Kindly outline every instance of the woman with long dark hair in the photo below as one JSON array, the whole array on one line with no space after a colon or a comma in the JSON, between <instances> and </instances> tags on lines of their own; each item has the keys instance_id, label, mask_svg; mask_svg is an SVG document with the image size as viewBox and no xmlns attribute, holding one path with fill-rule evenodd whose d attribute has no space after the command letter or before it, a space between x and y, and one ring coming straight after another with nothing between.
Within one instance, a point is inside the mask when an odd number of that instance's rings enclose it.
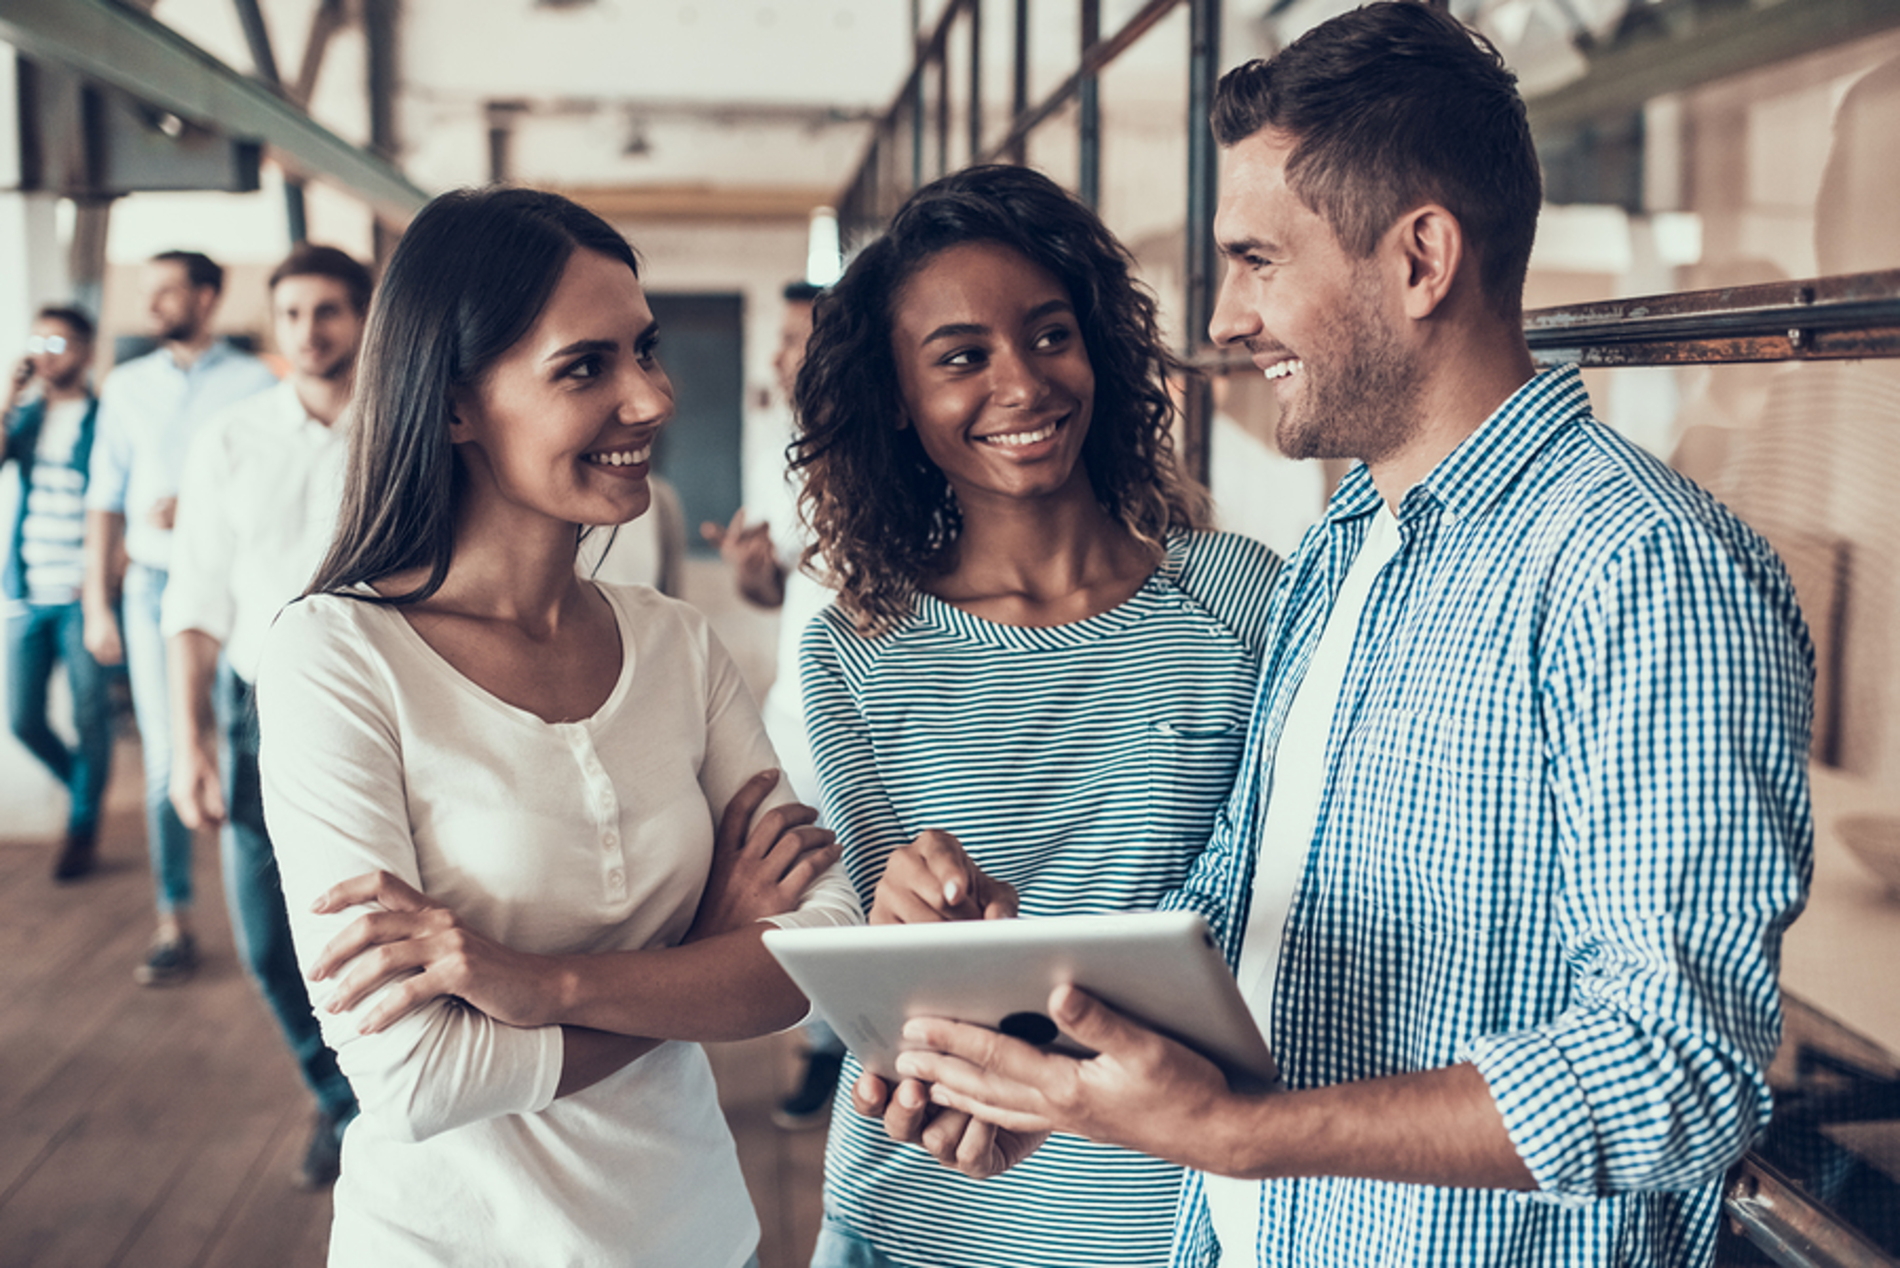
<instances>
[{"instance_id":1,"label":"woman with long dark hair","mask_svg":"<svg viewBox=\"0 0 1900 1268\"><path fill-rule=\"evenodd\" d=\"M806 512L839 598L804 635L802 679L826 815L873 921L1096 913L1148 909L1182 880L1206 841L1241 755L1277 557L1253 540L1201 530L1205 497L1175 464L1168 376L1176 370L1127 254L1090 210L1030 169L983 166L921 189L817 304L815 330L796 389ZM827 1149L824 1218L814 1268L1164 1264L1181 1176L1179 1168L1077 1138L1056 1138L1004 1175L973 1185L862 1113L837 1112ZM931 1111L908 1083L892 1112L970 1174L991 1174L1028 1144L954 1113ZM884 1107L888 1091L867 1075L858 1089L861 1111Z\"/></svg>"},{"instance_id":2,"label":"woman with long dark hair","mask_svg":"<svg viewBox=\"0 0 1900 1268\"><path fill-rule=\"evenodd\" d=\"M574 552L585 528L623 524L648 509L650 452L674 405L632 248L600 218L553 194L503 189L442 195L420 213L397 247L371 313L358 386L345 499L335 541L308 594L277 620L258 680L264 797L300 958L317 982L312 999L363 1108L345 1134L330 1253L332 1264L582 1263L740 1266L752 1256L758 1232L699 1041L754 1036L795 1022L806 1004L762 948L758 923L845 923L861 918L827 835L780 789L755 705L700 614L647 588L597 585L577 575Z\"/></svg>"}]
</instances>

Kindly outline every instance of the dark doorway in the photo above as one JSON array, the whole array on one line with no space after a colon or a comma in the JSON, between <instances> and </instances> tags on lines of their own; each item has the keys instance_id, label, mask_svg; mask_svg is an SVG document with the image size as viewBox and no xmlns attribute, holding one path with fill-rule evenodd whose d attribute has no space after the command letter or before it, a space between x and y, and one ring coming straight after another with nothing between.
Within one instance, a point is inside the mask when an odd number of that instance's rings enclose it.
<instances>
[{"instance_id":1,"label":"dark doorway","mask_svg":"<svg viewBox=\"0 0 1900 1268\"><path fill-rule=\"evenodd\" d=\"M676 487L683 505L689 550L697 554L716 553L699 537L698 524L709 519L724 525L740 504L743 401L742 297L736 294L649 294L648 299L661 331L660 358L673 384L677 405L676 419L663 431L654 470Z\"/></svg>"}]
</instances>

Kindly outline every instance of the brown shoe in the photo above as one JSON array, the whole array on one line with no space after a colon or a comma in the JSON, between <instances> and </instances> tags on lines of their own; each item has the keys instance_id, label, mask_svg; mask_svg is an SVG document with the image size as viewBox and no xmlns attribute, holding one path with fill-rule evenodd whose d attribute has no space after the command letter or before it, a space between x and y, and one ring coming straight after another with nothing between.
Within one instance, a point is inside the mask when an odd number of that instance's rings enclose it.
<instances>
[{"instance_id":1,"label":"brown shoe","mask_svg":"<svg viewBox=\"0 0 1900 1268\"><path fill-rule=\"evenodd\" d=\"M66 883L78 880L91 873L97 864L96 841L93 833L69 832L52 868L52 877L57 882Z\"/></svg>"}]
</instances>

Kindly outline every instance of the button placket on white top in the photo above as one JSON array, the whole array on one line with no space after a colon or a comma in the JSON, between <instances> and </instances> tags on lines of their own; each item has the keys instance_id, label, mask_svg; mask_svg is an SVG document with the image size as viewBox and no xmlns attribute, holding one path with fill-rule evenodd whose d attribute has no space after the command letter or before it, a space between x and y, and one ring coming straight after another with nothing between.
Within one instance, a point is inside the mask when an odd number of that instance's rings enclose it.
<instances>
[{"instance_id":1,"label":"button placket on white top","mask_svg":"<svg viewBox=\"0 0 1900 1268\"><path fill-rule=\"evenodd\" d=\"M579 766L588 795L588 803L594 817L600 849L603 888L610 899L625 898L627 884L619 828L619 805L617 795L593 745L591 736L582 724L564 723L559 725Z\"/></svg>"}]
</instances>

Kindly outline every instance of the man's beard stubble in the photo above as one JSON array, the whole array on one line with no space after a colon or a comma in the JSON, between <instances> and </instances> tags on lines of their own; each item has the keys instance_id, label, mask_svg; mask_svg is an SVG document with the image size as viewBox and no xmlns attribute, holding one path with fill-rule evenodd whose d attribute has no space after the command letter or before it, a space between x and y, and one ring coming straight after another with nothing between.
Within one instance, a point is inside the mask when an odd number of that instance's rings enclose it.
<instances>
[{"instance_id":1,"label":"man's beard stubble","mask_svg":"<svg viewBox=\"0 0 1900 1268\"><path fill-rule=\"evenodd\" d=\"M1281 451L1291 458L1353 459L1375 464L1405 447L1417 434L1422 423L1419 407L1422 377L1415 355L1406 351L1390 327L1379 319L1370 288L1358 287L1351 307L1342 311L1327 332L1331 346L1317 363L1303 356L1300 374L1307 379L1294 417L1283 415L1276 436Z\"/></svg>"}]
</instances>

